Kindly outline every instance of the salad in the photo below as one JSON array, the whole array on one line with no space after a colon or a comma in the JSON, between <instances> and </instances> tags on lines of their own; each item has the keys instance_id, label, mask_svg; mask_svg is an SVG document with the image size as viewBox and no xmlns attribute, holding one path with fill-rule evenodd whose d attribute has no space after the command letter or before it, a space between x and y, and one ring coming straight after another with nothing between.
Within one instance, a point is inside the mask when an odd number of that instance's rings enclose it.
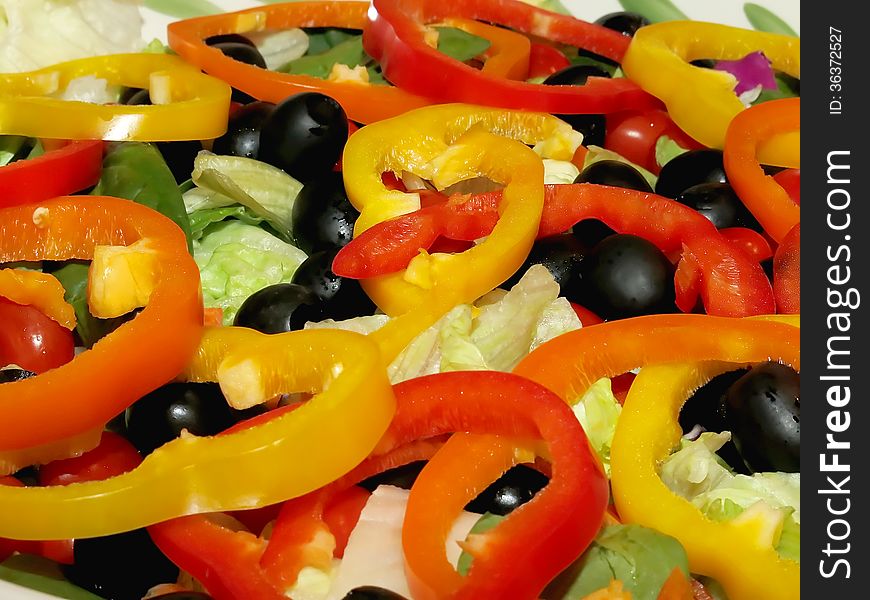
<instances>
[{"instance_id":1,"label":"salad","mask_svg":"<svg viewBox=\"0 0 870 600\"><path fill-rule=\"evenodd\" d=\"M467 599L622 600L797 599L800 594L800 39L785 21L760 5L745 5L752 30L689 19L669 1L621 2L622 9L581 21L556 0L393 0L269 3L229 13L210 2L144 2L170 22L162 39L143 40L140 5L124 0L0 2L0 337L0 598L266 600Z\"/></svg>"}]
</instances>

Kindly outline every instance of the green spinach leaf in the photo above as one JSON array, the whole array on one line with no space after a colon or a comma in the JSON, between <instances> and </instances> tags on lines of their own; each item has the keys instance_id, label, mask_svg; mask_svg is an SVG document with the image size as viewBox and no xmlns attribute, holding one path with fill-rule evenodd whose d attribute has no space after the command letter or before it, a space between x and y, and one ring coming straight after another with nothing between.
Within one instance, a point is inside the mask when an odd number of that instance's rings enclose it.
<instances>
[{"instance_id":1,"label":"green spinach leaf","mask_svg":"<svg viewBox=\"0 0 870 600\"><path fill-rule=\"evenodd\" d=\"M491 45L489 41L485 39L474 35L457 28L449 27L437 27L438 35L438 43L437 47L438 51L449 56L457 61L464 62L472 59L486 51Z\"/></svg>"}]
</instances>

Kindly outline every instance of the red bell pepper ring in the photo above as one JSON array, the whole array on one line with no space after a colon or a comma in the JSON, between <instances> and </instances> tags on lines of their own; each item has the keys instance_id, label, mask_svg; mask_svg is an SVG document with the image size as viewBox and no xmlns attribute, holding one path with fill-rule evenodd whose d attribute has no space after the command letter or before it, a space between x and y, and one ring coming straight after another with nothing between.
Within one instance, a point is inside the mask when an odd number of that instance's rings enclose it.
<instances>
[{"instance_id":1,"label":"red bell pepper ring","mask_svg":"<svg viewBox=\"0 0 870 600\"><path fill-rule=\"evenodd\" d=\"M567 67L571 64L567 57L561 52L553 46L545 44L533 42L530 47L529 66L529 78L547 77L555 72Z\"/></svg>"},{"instance_id":2,"label":"red bell pepper ring","mask_svg":"<svg viewBox=\"0 0 870 600\"><path fill-rule=\"evenodd\" d=\"M774 278L773 287L778 312L789 314L800 314L800 224L798 223L785 237L778 248L774 257Z\"/></svg>"},{"instance_id":3,"label":"red bell pepper ring","mask_svg":"<svg viewBox=\"0 0 870 600\"><path fill-rule=\"evenodd\" d=\"M699 293L710 315L738 317L775 312L775 305L771 285L759 264L743 252L734 248L709 221L695 211L675 201L640 191L589 184L545 185L545 202L538 233L538 239L563 232L582 220L592 218L601 220L618 232L634 234L648 240L667 254L679 251L683 255L675 278L681 310L692 311ZM470 241L489 235L497 220L501 193L497 191L478 195L452 197L448 202L430 206L379 224L365 231L339 252L333 263L333 271L340 276L363 279L394 272L404 268L421 249L429 249L438 237Z\"/></svg>"},{"instance_id":4,"label":"red bell pepper ring","mask_svg":"<svg viewBox=\"0 0 870 600\"><path fill-rule=\"evenodd\" d=\"M743 252L753 260L759 262L769 259L773 256L773 250L767 239L759 233L751 229L742 227L733 227L719 230L720 234L736 248Z\"/></svg>"},{"instance_id":5,"label":"red bell pepper ring","mask_svg":"<svg viewBox=\"0 0 870 600\"><path fill-rule=\"evenodd\" d=\"M369 23L363 34L365 51L379 62L387 79L406 90L443 102L463 102L489 106L564 114L597 114L661 106L658 101L627 79L591 78L584 86L545 86L491 76L446 55L426 43L424 26L452 17L484 21L557 42L578 46L617 61L625 54L631 40L617 32L564 15L560 15L514 0L374 0L368 13Z\"/></svg>"},{"instance_id":6,"label":"red bell pepper ring","mask_svg":"<svg viewBox=\"0 0 870 600\"><path fill-rule=\"evenodd\" d=\"M0 208L45 200L59 196L73 194L96 184L100 178L102 167L103 141L74 141L58 149L51 150L36 158L18 161L0 168Z\"/></svg>"}]
</instances>

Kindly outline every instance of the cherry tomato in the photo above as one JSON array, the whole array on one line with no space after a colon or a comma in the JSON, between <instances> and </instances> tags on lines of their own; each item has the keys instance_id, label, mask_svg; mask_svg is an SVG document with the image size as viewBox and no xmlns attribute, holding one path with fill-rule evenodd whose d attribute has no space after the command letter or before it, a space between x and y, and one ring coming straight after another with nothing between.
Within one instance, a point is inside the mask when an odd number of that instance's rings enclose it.
<instances>
[{"instance_id":1,"label":"cherry tomato","mask_svg":"<svg viewBox=\"0 0 870 600\"><path fill-rule=\"evenodd\" d=\"M755 261L760 262L768 259L773 256L773 251L770 244L764 236L757 232L751 229L743 227L732 227L719 230L720 232L732 245L749 255Z\"/></svg>"},{"instance_id":2,"label":"cherry tomato","mask_svg":"<svg viewBox=\"0 0 870 600\"><path fill-rule=\"evenodd\" d=\"M74 340L71 332L33 307L16 304L4 298L0 298L0 321L3 325L0 329L0 366L15 364L29 371L40 373L60 366L72 360L74 353Z\"/></svg>"},{"instance_id":3,"label":"cherry tomato","mask_svg":"<svg viewBox=\"0 0 870 600\"><path fill-rule=\"evenodd\" d=\"M632 162L641 166L652 172L657 174L660 168L655 159L656 142L664 134L683 147L689 149L699 149L704 147L680 130L664 110L654 109L642 113L634 112L617 114L608 117L605 147L621 155Z\"/></svg>"},{"instance_id":4,"label":"cherry tomato","mask_svg":"<svg viewBox=\"0 0 870 600\"><path fill-rule=\"evenodd\" d=\"M529 65L529 78L547 77L557 71L569 66L570 62L564 54L552 46L546 44L536 43L532 43L530 48Z\"/></svg>"},{"instance_id":5,"label":"cherry tomato","mask_svg":"<svg viewBox=\"0 0 870 600\"><path fill-rule=\"evenodd\" d=\"M773 176L774 180L784 189L795 203L800 205L800 169L786 169Z\"/></svg>"},{"instance_id":6,"label":"cherry tomato","mask_svg":"<svg viewBox=\"0 0 870 600\"><path fill-rule=\"evenodd\" d=\"M788 314L800 314L800 225L798 224L786 236L778 248L774 257L773 267L774 271L773 285L777 308L777 312Z\"/></svg>"}]
</instances>

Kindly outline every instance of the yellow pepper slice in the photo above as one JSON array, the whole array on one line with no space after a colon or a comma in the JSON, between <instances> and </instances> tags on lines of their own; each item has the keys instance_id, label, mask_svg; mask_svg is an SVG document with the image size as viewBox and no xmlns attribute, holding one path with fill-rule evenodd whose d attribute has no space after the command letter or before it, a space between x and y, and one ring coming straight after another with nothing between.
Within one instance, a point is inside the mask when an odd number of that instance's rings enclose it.
<instances>
[{"instance_id":1,"label":"yellow pepper slice","mask_svg":"<svg viewBox=\"0 0 870 600\"><path fill-rule=\"evenodd\" d=\"M800 77L800 38L748 30L716 24L691 21L670 21L644 27L636 33L623 60L622 67L627 77L664 102L672 119L687 133L700 142L713 148L723 148L728 125L734 116L744 110L743 104L734 92L735 78L728 73L692 66L689 61L700 59L737 60L753 52L762 51L774 68L795 77ZM799 164L799 134L792 134L773 141L761 148L760 160L765 163L791 167Z\"/></svg>"},{"instance_id":2,"label":"yellow pepper slice","mask_svg":"<svg viewBox=\"0 0 870 600\"><path fill-rule=\"evenodd\" d=\"M62 326L71 330L75 327L76 321L74 309L64 298L64 288L54 276L37 271L13 269L0 269L0 296L8 299L18 304L32 306Z\"/></svg>"},{"instance_id":3,"label":"yellow pepper slice","mask_svg":"<svg viewBox=\"0 0 870 600\"><path fill-rule=\"evenodd\" d=\"M420 208L419 194L387 190L381 179L381 173L409 171L432 181L441 188L471 177L483 176L505 185L500 219L492 233L481 243L461 254L420 254L405 271L363 281L366 292L385 313L396 318L371 335L380 346L385 359L391 360L416 336L457 304L472 302L505 281L522 263L534 242L543 206L543 168L539 157L523 144L541 144L542 152L548 156L569 161L579 141L570 126L550 115L477 107L457 104L426 107L389 120L366 126L349 139L343 159L345 186L351 201L361 212L355 228L357 234L377 223Z\"/></svg>"},{"instance_id":4,"label":"yellow pepper slice","mask_svg":"<svg viewBox=\"0 0 870 600\"><path fill-rule=\"evenodd\" d=\"M708 575L720 582L731 600L754 600L761 597L771 600L792 600L799 597L800 581L800 564L781 558L770 543L770 531L762 517L748 513L733 521L716 522L706 517L691 502L672 493L659 476L659 465L678 444L681 434L678 418L682 405L691 393L719 373L732 367L734 363L709 362L705 363L666 365L643 368L634 381L620 416L611 449L611 467L613 498L622 520L647 526L677 538L687 550L692 572ZM790 350L786 356L771 356L799 369L800 358L795 345L777 345ZM795 338L799 338L799 319L773 318L795 326ZM746 355L747 361L757 358Z\"/></svg>"},{"instance_id":5,"label":"yellow pepper slice","mask_svg":"<svg viewBox=\"0 0 870 600\"><path fill-rule=\"evenodd\" d=\"M235 328L207 329L200 352L190 367L189 375L200 380L217 380L228 397L260 402L284 392L324 390L299 408L251 428L215 437L183 436L159 448L132 471L107 480L52 487L8 488L0 497L0 536L16 539L63 539L106 535L142 527L184 515L252 508L273 504L310 492L344 475L370 453L386 429L395 410L395 401L378 348L363 335L338 330L312 330L270 336Z\"/></svg>"},{"instance_id":6,"label":"yellow pepper slice","mask_svg":"<svg viewBox=\"0 0 870 600\"><path fill-rule=\"evenodd\" d=\"M58 139L88 139L150 141L200 140L216 138L226 131L230 103L231 89L228 84L202 73L176 56L161 54L122 54L80 59L25 73L0 74L0 133ZM69 82L85 75L107 80L107 84L149 89L153 106L101 105L50 97L66 89Z\"/></svg>"}]
</instances>

